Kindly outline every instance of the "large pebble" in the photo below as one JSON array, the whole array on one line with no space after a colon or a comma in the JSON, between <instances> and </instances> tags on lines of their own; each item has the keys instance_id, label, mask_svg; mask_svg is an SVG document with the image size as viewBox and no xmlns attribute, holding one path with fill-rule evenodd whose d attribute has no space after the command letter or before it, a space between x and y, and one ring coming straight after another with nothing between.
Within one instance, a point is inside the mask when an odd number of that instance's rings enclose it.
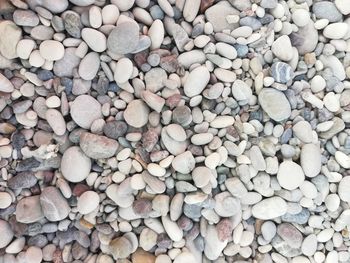
<instances>
[{"instance_id":1,"label":"large pebble","mask_svg":"<svg viewBox=\"0 0 350 263\"><path fill-rule=\"evenodd\" d=\"M78 198L77 207L78 210L80 214L84 214L82 215L88 214L95 210L98 207L100 199L98 194L96 192L92 191L86 191Z\"/></svg>"},{"instance_id":2,"label":"large pebble","mask_svg":"<svg viewBox=\"0 0 350 263\"><path fill-rule=\"evenodd\" d=\"M228 241L226 240L223 241L219 239L218 233L214 225L209 225L207 228L205 237L204 238L204 253L206 257L210 260L216 260L220 255L222 251L226 246Z\"/></svg>"},{"instance_id":3,"label":"large pebble","mask_svg":"<svg viewBox=\"0 0 350 263\"><path fill-rule=\"evenodd\" d=\"M2 36L0 39L0 51L1 55L8 59L12 59L18 57L17 53L16 52L16 46L22 37L22 32L20 28L15 25L12 21L6 20L2 20L0 23L0 36Z\"/></svg>"},{"instance_id":4,"label":"large pebble","mask_svg":"<svg viewBox=\"0 0 350 263\"><path fill-rule=\"evenodd\" d=\"M315 2L312 6L312 10L316 17L320 19L326 19L330 22L336 22L341 20L342 19L342 15L336 7L334 3L329 1L321 1L319 2Z\"/></svg>"},{"instance_id":5,"label":"large pebble","mask_svg":"<svg viewBox=\"0 0 350 263\"><path fill-rule=\"evenodd\" d=\"M331 39L339 39L343 38L346 34L348 30L349 27L347 23L333 23L326 26L326 27L323 31L323 35L328 38Z\"/></svg>"},{"instance_id":6,"label":"large pebble","mask_svg":"<svg viewBox=\"0 0 350 263\"><path fill-rule=\"evenodd\" d=\"M205 88L209 81L210 75L208 69L204 66L200 66L191 71L184 84L184 91L185 95L189 97L193 97L200 94Z\"/></svg>"},{"instance_id":7,"label":"large pebble","mask_svg":"<svg viewBox=\"0 0 350 263\"><path fill-rule=\"evenodd\" d=\"M64 119L62 115L58 110L54 109L48 109L46 112L46 119L52 129L53 129L54 133L60 136L61 136L65 133L66 129L66 124Z\"/></svg>"},{"instance_id":8,"label":"large pebble","mask_svg":"<svg viewBox=\"0 0 350 263\"><path fill-rule=\"evenodd\" d=\"M285 161L280 164L279 169L277 175L277 179L281 187L282 187L288 190L293 190L297 188L303 183L305 178L304 173L301 167L296 163L292 161Z\"/></svg>"},{"instance_id":9,"label":"large pebble","mask_svg":"<svg viewBox=\"0 0 350 263\"><path fill-rule=\"evenodd\" d=\"M122 58L117 62L114 74L114 78L117 83L124 83L128 81L132 75L133 71L133 64L131 60L127 58Z\"/></svg>"},{"instance_id":10,"label":"large pebble","mask_svg":"<svg viewBox=\"0 0 350 263\"><path fill-rule=\"evenodd\" d=\"M79 67L78 72L81 78L85 80L93 80L96 75L99 69L100 65L100 61L98 53L94 52L90 52L82 59L79 65Z\"/></svg>"},{"instance_id":11,"label":"large pebble","mask_svg":"<svg viewBox=\"0 0 350 263\"><path fill-rule=\"evenodd\" d=\"M13 91L14 90L14 86L13 85L4 75L0 73L0 92L4 92L9 93Z\"/></svg>"},{"instance_id":12,"label":"large pebble","mask_svg":"<svg viewBox=\"0 0 350 263\"><path fill-rule=\"evenodd\" d=\"M92 97L88 95L80 95L72 102L70 112L71 116L75 123L76 123L81 127L87 129L89 129L94 121L102 117L101 109L101 105L100 104L97 100Z\"/></svg>"},{"instance_id":13,"label":"large pebble","mask_svg":"<svg viewBox=\"0 0 350 263\"><path fill-rule=\"evenodd\" d=\"M142 127L147 124L148 121L149 109L145 103L141 100L132 100L128 105L124 112L124 118L127 123L133 127L138 128Z\"/></svg>"},{"instance_id":14,"label":"large pebble","mask_svg":"<svg viewBox=\"0 0 350 263\"><path fill-rule=\"evenodd\" d=\"M177 222L173 222L168 216L162 216L162 223L165 230L169 237L175 242L177 242L181 240L183 236L183 232L176 223Z\"/></svg>"},{"instance_id":15,"label":"large pebble","mask_svg":"<svg viewBox=\"0 0 350 263\"><path fill-rule=\"evenodd\" d=\"M244 81L240 80L236 80L232 85L232 93L234 98L239 101L249 101L252 95L252 91L251 89Z\"/></svg>"},{"instance_id":16,"label":"large pebble","mask_svg":"<svg viewBox=\"0 0 350 263\"><path fill-rule=\"evenodd\" d=\"M67 201L56 187L51 186L43 189L40 196L40 203L44 214L46 218L50 221L57 222L55 221L60 221L67 217L70 211L70 207Z\"/></svg>"},{"instance_id":17,"label":"large pebble","mask_svg":"<svg viewBox=\"0 0 350 263\"><path fill-rule=\"evenodd\" d=\"M91 167L91 161L82 151L79 147L75 146L68 148L64 153L62 157L61 164L61 171L63 175L68 181L73 182L80 182L86 179L90 171Z\"/></svg>"},{"instance_id":18,"label":"large pebble","mask_svg":"<svg viewBox=\"0 0 350 263\"><path fill-rule=\"evenodd\" d=\"M320 173L321 169L321 151L319 147L317 145L313 144L304 144L301 150L300 155L300 163L302 168L304 172L307 177L314 177L318 175Z\"/></svg>"},{"instance_id":19,"label":"large pebble","mask_svg":"<svg viewBox=\"0 0 350 263\"><path fill-rule=\"evenodd\" d=\"M263 200L256 204L252 207L252 215L256 218L266 220L273 219L283 215L286 214L287 210L287 203L280 197L272 197L264 199Z\"/></svg>"},{"instance_id":20,"label":"large pebble","mask_svg":"<svg viewBox=\"0 0 350 263\"><path fill-rule=\"evenodd\" d=\"M4 248L10 243L13 238L14 235L13 230L12 230L10 225L7 221L0 219L0 229L1 235L0 244L0 248Z\"/></svg>"},{"instance_id":21,"label":"large pebble","mask_svg":"<svg viewBox=\"0 0 350 263\"><path fill-rule=\"evenodd\" d=\"M303 239L303 237L299 230L291 224L289 223L281 223L283 224L279 224L277 228L277 233L289 246L293 248L297 248L301 247Z\"/></svg>"},{"instance_id":22,"label":"large pebble","mask_svg":"<svg viewBox=\"0 0 350 263\"><path fill-rule=\"evenodd\" d=\"M119 144L116 140L111 139L107 137L94 134L86 132L85 132L80 135L80 147L85 154L89 157L93 159L97 159L108 158L112 157L116 152L118 148Z\"/></svg>"},{"instance_id":23,"label":"large pebble","mask_svg":"<svg viewBox=\"0 0 350 263\"><path fill-rule=\"evenodd\" d=\"M108 37L107 42L107 46L110 51L117 54L126 54L131 52L135 50L138 44L139 38L139 28L138 24L134 21L129 20L124 22L117 25L111 32Z\"/></svg>"},{"instance_id":24,"label":"large pebble","mask_svg":"<svg viewBox=\"0 0 350 263\"><path fill-rule=\"evenodd\" d=\"M227 3L226 5L225 1L223 4L218 3L218 4L212 6L205 11L205 16L207 20L207 21L211 23L215 32L221 32L224 30L232 30L238 27L238 23L228 23L226 17L231 15L239 15L239 11L237 10Z\"/></svg>"},{"instance_id":25,"label":"large pebble","mask_svg":"<svg viewBox=\"0 0 350 263\"><path fill-rule=\"evenodd\" d=\"M293 57L293 51L290 39L289 38L287 35L282 35L284 36L281 36L275 40L271 47L271 50L275 56L281 60L286 61L288 61L292 59Z\"/></svg>"},{"instance_id":26,"label":"large pebble","mask_svg":"<svg viewBox=\"0 0 350 263\"><path fill-rule=\"evenodd\" d=\"M350 176L347 176L343 178L342 179L339 183L338 189L338 193L341 200L345 202L350 202L350 194L349 190L350 184Z\"/></svg>"},{"instance_id":27,"label":"large pebble","mask_svg":"<svg viewBox=\"0 0 350 263\"><path fill-rule=\"evenodd\" d=\"M42 42L39 47L40 54L45 60L52 61L56 61L62 59L64 55L65 50L63 45L58 41L52 40L46 40Z\"/></svg>"},{"instance_id":28,"label":"large pebble","mask_svg":"<svg viewBox=\"0 0 350 263\"><path fill-rule=\"evenodd\" d=\"M185 174L187 174L191 172L194 169L195 165L195 160L191 152L190 151L186 151L186 152L180 154L175 157L172 162L172 167L173 167L175 171Z\"/></svg>"},{"instance_id":29,"label":"large pebble","mask_svg":"<svg viewBox=\"0 0 350 263\"><path fill-rule=\"evenodd\" d=\"M282 121L288 119L291 113L291 108L289 103L286 97L282 92L275 89L269 88L266 88L262 89L258 96L258 99L260 104L264 111L268 114L270 118L276 121Z\"/></svg>"},{"instance_id":30,"label":"large pebble","mask_svg":"<svg viewBox=\"0 0 350 263\"><path fill-rule=\"evenodd\" d=\"M305 143L311 143L313 138L312 129L312 128L309 122L305 121L298 121L293 127L293 132L294 136L298 138L300 140Z\"/></svg>"},{"instance_id":31,"label":"large pebble","mask_svg":"<svg viewBox=\"0 0 350 263\"><path fill-rule=\"evenodd\" d=\"M96 52L102 52L106 50L107 46L107 40L104 34L100 32L97 30L90 28L84 28L83 30L82 28L81 34L82 38L91 49Z\"/></svg>"},{"instance_id":32,"label":"large pebble","mask_svg":"<svg viewBox=\"0 0 350 263\"><path fill-rule=\"evenodd\" d=\"M12 202L12 198L10 194L6 192L0 192L0 209L4 209L10 206Z\"/></svg>"},{"instance_id":33,"label":"large pebble","mask_svg":"<svg viewBox=\"0 0 350 263\"><path fill-rule=\"evenodd\" d=\"M18 202L16 208L16 219L18 222L27 224L36 222L44 218L44 214L41 205L39 201L41 196L37 195L33 196L25 197Z\"/></svg>"}]
</instances>

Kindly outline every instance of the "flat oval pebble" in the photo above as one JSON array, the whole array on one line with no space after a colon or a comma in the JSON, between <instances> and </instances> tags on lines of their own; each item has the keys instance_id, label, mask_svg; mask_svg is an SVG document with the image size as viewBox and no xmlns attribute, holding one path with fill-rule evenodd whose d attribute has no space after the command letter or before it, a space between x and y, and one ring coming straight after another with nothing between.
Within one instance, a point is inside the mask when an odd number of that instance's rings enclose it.
<instances>
[{"instance_id":1,"label":"flat oval pebble","mask_svg":"<svg viewBox=\"0 0 350 263\"><path fill-rule=\"evenodd\" d=\"M12 202L12 198L10 194L6 192L0 192L0 209L4 209L10 206Z\"/></svg>"},{"instance_id":2,"label":"flat oval pebble","mask_svg":"<svg viewBox=\"0 0 350 263\"><path fill-rule=\"evenodd\" d=\"M96 75L100 66L100 61L98 53L94 52L90 52L81 60L78 71L81 78L85 80L92 80Z\"/></svg>"},{"instance_id":3,"label":"flat oval pebble","mask_svg":"<svg viewBox=\"0 0 350 263\"><path fill-rule=\"evenodd\" d=\"M63 175L68 181L73 182L80 182L86 179L90 171L91 167L91 160L83 153L79 147L75 146L68 148L64 153L62 157L60 168Z\"/></svg>"},{"instance_id":4,"label":"flat oval pebble","mask_svg":"<svg viewBox=\"0 0 350 263\"><path fill-rule=\"evenodd\" d=\"M96 192L92 191L86 191L78 198L77 207L78 210L80 214L84 214L82 215L88 214L95 210L98 207L100 199L98 194Z\"/></svg>"},{"instance_id":5,"label":"flat oval pebble","mask_svg":"<svg viewBox=\"0 0 350 263\"><path fill-rule=\"evenodd\" d=\"M263 200L256 204L252 207L252 215L256 218L266 220L273 219L279 217L283 215L287 212L287 203L280 197L272 197L264 199Z\"/></svg>"},{"instance_id":6,"label":"flat oval pebble","mask_svg":"<svg viewBox=\"0 0 350 263\"><path fill-rule=\"evenodd\" d=\"M208 83L209 81L209 77L210 77L208 69L204 66L200 66L191 71L185 82L184 87L184 91L185 95L189 97L193 97L201 93Z\"/></svg>"},{"instance_id":7,"label":"flat oval pebble","mask_svg":"<svg viewBox=\"0 0 350 263\"><path fill-rule=\"evenodd\" d=\"M50 126L57 135L61 136L65 133L66 129L66 124L64 119L62 115L58 110L52 109L48 109L46 112L46 119Z\"/></svg>"},{"instance_id":8,"label":"flat oval pebble","mask_svg":"<svg viewBox=\"0 0 350 263\"><path fill-rule=\"evenodd\" d=\"M114 74L114 78L117 83L124 83L129 80L132 75L133 71L133 64L131 60L127 58L122 58L117 62L116 67Z\"/></svg>"},{"instance_id":9,"label":"flat oval pebble","mask_svg":"<svg viewBox=\"0 0 350 263\"><path fill-rule=\"evenodd\" d=\"M0 91L3 92L9 93L13 91L14 90L14 86L13 85L4 75L0 73Z\"/></svg>"},{"instance_id":10,"label":"flat oval pebble","mask_svg":"<svg viewBox=\"0 0 350 263\"><path fill-rule=\"evenodd\" d=\"M118 24L111 32L108 37L107 42L107 46L110 51L117 54L126 54L131 52L135 50L137 46L139 39L139 28L136 22L126 21L125 22Z\"/></svg>"},{"instance_id":11,"label":"flat oval pebble","mask_svg":"<svg viewBox=\"0 0 350 263\"><path fill-rule=\"evenodd\" d=\"M321 153L320 149L317 145L313 144L306 144L302 147L300 155L300 164L304 172L307 177L314 177L318 175L320 173L321 169Z\"/></svg>"},{"instance_id":12,"label":"flat oval pebble","mask_svg":"<svg viewBox=\"0 0 350 263\"><path fill-rule=\"evenodd\" d=\"M40 204L42 208L42 210L46 218L50 221L56 222L65 219L68 215L70 211L70 207L66 199L56 187L50 186L52 187L48 187L43 190L40 196Z\"/></svg>"},{"instance_id":13,"label":"flat oval pebble","mask_svg":"<svg viewBox=\"0 0 350 263\"><path fill-rule=\"evenodd\" d=\"M87 129L89 129L94 121L102 117L101 110L101 106L99 102L92 97L87 95L81 95L77 97L76 98L71 105L70 113L72 117L73 120L81 127Z\"/></svg>"},{"instance_id":14,"label":"flat oval pebble","mask_svg":"<svg viewBox=\"0 0 350 263\"><path fill-rule=\"evenodd\" d=\"M131 102L130 102L124 112L124 118L127 123L132 126L136 128L139 128L147 124L148 120L149 110L146 104L141 100L135 100Z\"/></svg>"},{"instance_id":15,"label":"flat oval pebble","mask_svg":"<svg viewBox=\"0 0 350 263\"><path fill-rule=\"evenodd\" d=\"M83 28L81 32L81 36L82 38L91 49L96 52L102 52L106 50L107 46L107 40L104 34L100 32L97 30L90 28Z\"/></svg>"},{"instance_id":16,"label":"flat oval pebble","mask_svg":"<svg viewBox=\"0 0 350 263\"><path fill-rule=\"evenodd\" d=\"M263 88L259 94L258 99L260 104L264 111L268 114L270 118L276 121L281 121L286 119L290 116L291 112L291 108L289 102L284 94L280 91L270 88Z\"/></svg>"},{"instance_id":17,"label":"flat oval pebble","mask_svg":"<svg viewBox=\"0 0 350 263\"><path fill-rule=\"evenodd\" d=\"M52 61L60 60L64 55L64 51L65 53L64 47L60 42L52 40L46 40L42 42L39 47L40 54L45 60Z\"/></svg>"}]
</instances>

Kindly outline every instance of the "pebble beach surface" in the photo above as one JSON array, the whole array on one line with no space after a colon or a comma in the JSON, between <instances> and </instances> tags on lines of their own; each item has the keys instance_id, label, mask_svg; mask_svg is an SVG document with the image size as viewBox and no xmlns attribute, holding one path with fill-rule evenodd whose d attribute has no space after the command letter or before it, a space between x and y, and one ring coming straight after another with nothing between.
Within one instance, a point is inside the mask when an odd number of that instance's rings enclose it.
<instances>
[{"instance_id":1,"label":"pebble beach surface","mask_svg":"<svg viewBox=\"0 0 350 263\"><path fill-rule=\"evenodd\" d=\"M350 0L93 0L2 0L0 4L0 263L115 263L350 263Z\"/></svg>"}]
</instances>

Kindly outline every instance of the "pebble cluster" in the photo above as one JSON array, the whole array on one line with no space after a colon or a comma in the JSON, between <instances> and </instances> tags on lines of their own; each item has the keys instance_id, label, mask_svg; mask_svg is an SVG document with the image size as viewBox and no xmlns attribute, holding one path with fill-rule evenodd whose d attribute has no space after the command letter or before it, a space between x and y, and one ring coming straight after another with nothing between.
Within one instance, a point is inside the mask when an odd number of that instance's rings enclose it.
<instances>
[{"instance_id":1,"label":"pebble cluster","mask_svg":"<svg viewBox=\"0 0 350 263\"><path fill-rule=\"evenodd\" d=\"M0 7L0 263L74 262L79 263L335 263L350 263L350 0L89 0L2 0Z\"/></svg>"}]
</instances>

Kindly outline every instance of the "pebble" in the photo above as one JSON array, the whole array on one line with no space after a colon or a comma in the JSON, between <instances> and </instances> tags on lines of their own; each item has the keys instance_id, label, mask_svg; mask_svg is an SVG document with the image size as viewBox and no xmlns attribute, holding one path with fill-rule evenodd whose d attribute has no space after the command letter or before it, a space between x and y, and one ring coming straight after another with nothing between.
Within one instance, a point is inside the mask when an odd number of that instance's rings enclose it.
<instances>
[{"instance_id":1,"label":"pebble","mask_svg":"<svg viewBox=\"0 0 350 263\"><path fill-rule=\"evenodd\" d=\"M4 209L10 206L12 202L12 198L10 194L6 192L0 192L0 209Z\"/></svg>"},{"instance_id":2,"label":"pebble","mask_svg":"<svg viewBox=\"0 0 350 263\"><path fill-rule=\"evenodd\" d=\"M60 168L63 176L64 176L64 178L71 182L80 182L84 180L88 177L91 167L91 161L83 152L80 148L76 146L72 146L65 151L62 157Z\"/></svg>"},{"instance_id":3,"label":"pebble","mask_svg":"<svg viewBox=\"0 0 350 263\"><path fill-rule=\"evenodd\" d=\"M200 66L191 71L186 80L184 84L184 91L185 95L189 97L193 97L201 93L209 82L210 75L208 69L204 66Z\"/></svg>"},{"instance_id":4,"label":"pebble","mask_svg":"<svg viewBox=\"0 0 350 263\"><path fill-rule=\"evenodd\" d=\"M291 108L289 103L286 97L282 92L275 89L269 88L263 88L259 94L258 99L261 106L263 110L267 113L270 118L276 121L282 121L288 118L291 114Z\"/></svg>"},{"instance_id":5,"label":"pebble","mask_svg":"<svg viewBox=\"0 0 350 263\"><path fill-rule=\"evenodd\" d=\"M298 229L293 226L292 224L288 223L283 223L277 226L277 234L292 248L300 248L302 244L303 238L302 234L300 233Z\"/></svg>"},{"instance_id":6,"label":"pebble","mask_svg":"<svg viewBox=\"0 0 350 263\"><path fill-rule=\"evenodd\" d=\"M135 50L137 46L139 39L139 27L137 23L136 22L128 20L124 22L117 25L111 32L108 37L107 42L107 46L110 51L117 54L127 54Z\"/></svg>"},{"instance_id":7,"label":"pebble","mask_svg":"<svg viewBox=\"0 0 350 263\"><path fill-rule=\"evenodd\" d=\"M70 211L70 207L67 201L58 189L54 187L47 187L41 192L40 199L40 204L42 208L43 213L48 220L54 222L59 221L65 219L68 215Z\"/></svg>"},{"instance_id":8,"label":"pebble","mask_svg":"<svg viewBox=\"0 0 350 263\"><path fill-rule=\"evenodd\" d=\"M339 183L338 190L338 194L341 200L345 202L349 202L350 198L350 195L348 190L347 190L350 184L350 177L346 176L347 177L343 177Z\"/></svg>"},{"instance_id":9,"label":"pebble","mask_svg":"<svg viewBox=\"0 0 350 263\"><path fill-rule=\"evenodd\" d=\"M51 128L53 129L54 133L58 135L59 136L63 136L66 131L66 124L64 119L62 115L58 110L52 109L48 109L46 112L46 119Z\"/></svg>"},{"instance_id":10,"label":"pebble","mask_svg":"<svg viewBox=\"0 0 350 263\"><path fill-rule=\"evenodd\" d=\"M89 52L80 62L78 72L81 78L85 80L93 80L96 75L99 69L100 65L100 61L98 53L94 52Z\"/></svg>"},{"instance_id":11,"label":"pebble","mask_svg":"<svg viewBox=\"0 0 350 263\"><path fill-rule=\"evenodd\" d=\"M318 175L320 173L321 169L321 152L318 146L314 144L304 144L304 145L301 150L300 155L300 164L304 172L307 177L314 177Z\"/></svg>"},{"instance_id":12,"label":"pebble","mask_svg":"<svg viewBox=\"0 0 350 263\"><path fill-rule=\"evenodd\" d=\"M27 224L36 222L44 218L44 216L42 208L39 199L40 201L40 197L39 195L35 195L33 196L25 197L18 202L16 208L16 219L18 222Z\"/></svg>"},{"instance_id":13,"label":"pebble","mask_svg":"<svg viewBox=\"0 0 350 263\"><path fill-rule=\"evenodd\" d=\"M104 34L100 32L97 30L90 28L84 28L83 30L82 28L81 35L82 39L84 40L89 47L91 49L96 52L102 52L106 50L107 48L107 40Z\"/></svg>"},{"instance_id":14,"label":"pebble","mask_svg":"<svg viewBox=\"0 0 350 263\"><path fill-rule=\"evenodd\" d=\"M275 56L281 60L286 61L290 61L293 57L293 50L290 39L287 35L282 35L284 36L281 36L275 40L271 47L271 50ZM285 64L280 64L276 64L275 75L273 73L273 76L279 83L278 79L282 80L282 84L285 78L286 79L289 77L285 77L285 75L289 75L288 69L290 69L286 66L284 67L280 66ZM272 70L274 70L273 68L272 66Z\"/></svg>"},{"instance_id":15,"label":"pebble","mask_svg":"<svg viewBox=\"0 0 350 263\"><path fill-rule=\"evenodd\" d=\"M96 192L92 191L85 191L78 199L77 204L77 208L80 214L86 215L92 212L98 207L100 200L99 196Z\"/></svg>"},{"instance_id":16,"label":"pebble","mask_svg":"<svg viewBox=\"0 0 350 263\"><path fill-rule=\"evenodd\" d=\"M114 74L114 78L117 83L124 83L128 81L131 77L133 72L133 64L131 60L127 58L122 58L117 62L116 67Z\"/></svg>"},{"instance_id":17,"label":"pebble","mask_svg":"<svg viewBox=\"0 0 350 263\"><path fill-rule=\"evenodd\" d=\"M304 143L311 143L313 138L312 132L312 128L308 121L298 121L293 127L293 134Z\"/></svg>"},{"instance_id":18,"label":"pebble","mask_svg":"<svg viewBox=\"0 0 350 263\"><path fill-rule=\"evenodd\" d=\"M33 27L39 24L39 19L37 15L32 11L28 10L15 10L15 12L13 14L13 19L15 23L19 26L24 26Z\"/></svg>"},{"instance_id":19,"label":"pebble","mask_svg":"<svg viewBox=\"0 0 350 263\"><path fill-rule=\"evenodd\" d=\"M252 215L256 218L266 220L274 219L283 215L286 214L287 210L287 204L282 198L275 196L277 197L272 197L264 199L258 203L252 206Z\"/></svg>"},{"instance_id":20,"label":"pebble","mask_svg":"<svg viewBox=\"0 0 350 263\"><path fill-rule=\"evenodd\" d=\"M307 25L310 21L310 15L308 11L304 9L296 9L292 14L292 18L294 23L299 27L303 27Z\"/></svg>"},{"instance_id":21,"label":"pebble","mask_svg":"<svg viewBox=\"0 0 350 263\"><path fill-rule=\"evenodd\" d=\"M229 24L227 20L226 19L227 16L232 15L239 15L239 11L234 8L230 5L222 4L215 4L207 9L205 12L205 16L207 21L210 22L213 27L214 32L221 32L225 29L232 30L236 28L237 27L237 23L235 23Z\"/></svg>"},{"instance_id":22,"label":"pebble","mask_svg":"<svg viewBox=\"0 0 350 263\"><path fill-rule=\"evenodd\" d=\"M349 27L348 24L344 23L334 23L327 25L323 31L323 35L328 38L333 39L340 39L344 37L347 32Z\"/></svg>"},{"instance_id":23,"label":"pebble","mask_svg":"<svg viewBox=\"0 0 350 263\"><path fill-rule=\"evenodd\" d=\"M317 238L315 234L311 234L304 238L304 239L302 243L301 250L304 255L309 256L313 256L317 250Z\"/></svg>"},{"instance_id":24,"label":"pebble","mask_svg":"<svg viewBox=\"0 0 350 263\"><path fill-rule=\"evenodd\" d=\"M281 83L285 84L286 83L293 78L293 75L294 73L292 69L289 64L282 62L275 62L271 67L271 74L275 81Z\"/></svg>"},{"instance_id":25,"label":"pebble","mask_svg":"<svg viewBox=\"0 0 350 263\"><path fill-rule=\"evenodd\" d=\"M0 23L0 35L6 35L6 38L4 37L0 39L0 51L1 55L8 59L13 59L17 57L16 48L17 43L22 39L22 30L11 21L7 20L2 20Z\"/></svg>"},{"instance_id":26,"label":"pebble","mask_svg":"<svg viewBox=\"0 0 350 263\"><path fill-rule=\"evenodd\" d=\"M127 124L131 125L133 127L138 128L142 127L147 124L148 121L149 109L145 103L141 100L132 100L134 101L130 102L125 110L123 115L125 120Z\"/></svg>"},{"instance_id":27,"label":"pebble","mask_svg":"<svg viewBox=\"0 0 350 263\"><path fill-rule=\"evenodd\" d=\"M14 91L14 87L12 83L2 74L0 72L0 91L2 92L9 93L13 91Z\"/></svg>"},{"instance_id":28,"label":"pebble","mask_svg":"<svg viewBox=\"0 0 350 263\"><path fill-rule=\"evenodd\" d=\"M116 141L107 137L94 134L86 132L83 132L80 136L79 144L81 149L87 157L89 157L93 159L105 158L109 158L115 155L119 145L120 144Z\"/></svg>"},{"instance_id":29,"label":"pebble","mask_svg":"<svg viewBox=\"0 0 350 263\"><path fill-rule=\"evenodd\" d=\"M281 187L282 187L288 190L293 190L299 187L303 183L305 178L304 173L301 167L296 163L292 161L285 161L280 164L279 169L277 175L277 179ZM292 176L289 175L292 174Z\"/></svg>"},{"instance_id":30,"label":"pebble","mask_svg":"<svg viewBox=\"0 0 350 263\"><path fill-rule=\"evenodd\" d=\"M89 129L94 121L102 117L101 110L101 106L99 102L92 97L88 95L81 95L77 97L76 97L74 101L72 103L70 107L70 114L75 123L76 123L81 127L87 129Z\"/></svg>"},{"instance_id":31,"label":"pebble","mask_svg":"<svg viewBox=\"0 0 350 263\"><path fill-rule=\"evenodd\" d=\"M25 172L21 172L11 178L7 181L7 185L12 189L16 189L29 188L35 185L37 182L38 181L33 172L27 171Z\"/></svg>"},{"instance_id":32,"label":"pebble","mask_svg":"<svg viewBox=\"0 0 350 263\"><path fill-rule=\"evenodd\" d=\"M312 10L316 17L320 19L326 19L330 22L336 22L341 20L342 19L342 15L336 7L334 3L333 2L325 1L319 1L321 2L317 2L312 5Z\"/></svg>"},{"instance_id":33,"label":"pebble","mask_svg":"<svg viewBox=\"0 0 350 263\"><path fill-rule=\"evenodd\" d=\"M14 234L12 229L11 228L10 224L4 220L0 219L0 228L2 235L1 235L2 237L0 241L0 248L4 248L12 241Z\"/></svg>"},{"instance_id":34,"label":"pebble","mask_svg":"<svg viewBox=\"0 0 350 263\"><path fill-rule=\"evenodd\" d=\"M191 172L194 169L195 165L195 160L191 152L190 151L186 151L186 152L180 154L175 157L172 162L172 166L174 170L183 174L187 174Z\"/></svg>"},{"instance_id":35,"label":"pebble","mask_svg":"<svg viewBox=\"0 0 350 263\"><path fill-rule=\"evenodd\" d=\"M41 55L43 59L50 61L56 61L62 59L64 55L65 50L63 45L58 41L50 40L45 40L40 44L39 49L40 55Z\"/></svg>"},{"instance_id":36,"label":"pebble","mask_svg":"<svg viewBox=\"0 0 350 263\"><path fill-rule=\"evenodd\" d=\"M41 249L37 247L31 246L26 250L25 255L26 262L31 263L38 263L42 262L43 256L42 251Z\"/></svg>"}]
</instances>

